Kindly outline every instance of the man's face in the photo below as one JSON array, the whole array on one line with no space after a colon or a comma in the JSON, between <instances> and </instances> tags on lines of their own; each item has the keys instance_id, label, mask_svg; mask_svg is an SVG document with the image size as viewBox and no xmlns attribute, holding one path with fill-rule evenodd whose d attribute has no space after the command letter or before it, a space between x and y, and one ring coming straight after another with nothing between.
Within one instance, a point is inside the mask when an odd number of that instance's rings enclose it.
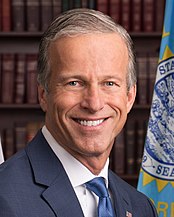
<instances>
[{"instance_id":1,"label":"man's face","mask_svg":"<svg viewBox=\"0 0 174 217\"><path fill-rule=\"evenodd\" d=\"M46 113L46 126L57 141L62 146L75 157L82 162L84 158L95 157L100 157L107 158L109 154L116 135L120 132L126 121L127 115L133 104L135 96L135 87L132 87L129 93L127 93L126 77L128 62L128 54L127 47L119 36L114 33L109 34L93 34L81 35L73 37L65 37L57 40L51 43L49 51L49 58L51 69L51 76L49 82L48 94L44 92L43 87L39 87L40 105Z\"/></svg>"}]
</instances>

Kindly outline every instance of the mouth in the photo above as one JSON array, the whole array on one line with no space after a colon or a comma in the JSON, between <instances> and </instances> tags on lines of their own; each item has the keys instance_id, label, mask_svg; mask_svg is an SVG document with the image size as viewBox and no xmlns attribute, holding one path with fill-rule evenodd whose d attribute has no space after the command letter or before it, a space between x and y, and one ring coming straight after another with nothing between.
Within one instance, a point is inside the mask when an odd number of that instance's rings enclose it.
<instances>
[{"instance_id":1,"label":"mouth","mask_svg":"<svg viewBox=\"0 0 174 217\"><path fill-rule=\"evenodd\" d=\"M74 119L74 121L83 126L93 127L92 126L94 127L95 125L95 127L100 125L108 118L102 118L104 119L92 120L78 119Z\"/></svg>"}]
</instances>

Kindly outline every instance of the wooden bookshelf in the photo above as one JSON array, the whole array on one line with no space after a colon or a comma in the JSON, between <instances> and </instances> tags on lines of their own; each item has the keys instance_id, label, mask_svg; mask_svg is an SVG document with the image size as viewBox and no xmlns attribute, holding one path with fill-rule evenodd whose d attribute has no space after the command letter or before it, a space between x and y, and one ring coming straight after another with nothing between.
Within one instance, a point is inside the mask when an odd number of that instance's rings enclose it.
<instances>
[{"instance_id":1,"label":"wooden bookshelf","mask_svg":"<svg viewBox=\"0 0 174 217\"><path fill-rule=\"evenodd\" d=\"M134 174L136 175L120 175L121 178L136 188L137 186L137 182L139 174Z\"/></svg>"},{"instance_id":2,"label":"wooden bookshelf","mask_svg":"<svg viewBox=\"0 0 174 217\"><path fill-rule=\"evenodd\" d=\"M43 123L44 118L44 114L39 105L26 103L18 104L12 103L8 104L4 104L0 100L0 127L1 133L5 129L10 129L14 130L15 126L19 122L27 123L26 125L30 122L34 122ZM39 43L42 33L42 31L29 32L25 31L9 31L3 32L0 25L0 48L1 46L0 54L11 53L22 53L29 54L33 53L37 55ZM151 54L155 54L158 55L161 39L162 30L160 31L155 29L151 32L146 32L142 31L136 32L129 31L132 38L134 42L135 50L138 55L144 53L148 59ZM137 123L139 119L145 122L147 127L150 110L151 102L149 101L144 104L140 104L136 101L135 105L134 105L132 110L128 116L127 126L132 120L135 125L135 129L137 129ZM125 162L124 170L122 174L119 174L123 179L132 185L136 187L138 178L138 173L136 168L133 174L127 174L126 169L126 156L124 156ZM125 142L126 138L124 141L124 150L129 146L129 142ZM136 153L138 143L139 142L135 141L135 151ZM146 132L146 128L145 126L143 137ZM134 132L135 136L137 136L137 132ZM124 130L127 130L126 125ZM111 162L115 160L114 157ZM136 159L134 159L135 163L136 165ZM133 157L136 158L135 154ZM1 70L1 74L3 73Z\"/></svg>"},{"instance_id":3,"label":"wooden bookshelf","mask_svg":"<svg viewBox=\"0 0 174 217\"><path fill-rule=\"evenodd\" d=\"M13 109L18 109L16 110L21 109L29 110L32 109L41 110L40 105L38 104L0 104L0 108L1 110L4 109L10 109L8 110Z\"/></svg>"}]
</instances>

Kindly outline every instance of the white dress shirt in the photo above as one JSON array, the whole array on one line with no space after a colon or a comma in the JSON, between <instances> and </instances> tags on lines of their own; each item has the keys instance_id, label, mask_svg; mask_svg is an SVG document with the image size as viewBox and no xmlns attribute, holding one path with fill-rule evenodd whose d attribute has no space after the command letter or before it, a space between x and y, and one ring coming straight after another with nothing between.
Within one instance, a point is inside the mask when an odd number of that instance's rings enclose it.
<instances>
[{"instance_id":1,"label":"white dress shirt","mask_svg":"<svg viewBox=\"0 0 174 217\"><path fill-rule=\"evenodd\" d=\"M42 132L45 138L52 149L61 162L67 174L76 194L82 209L85 217L96 217L97 215L97 211L98 197L87 189L86 188L84 184L85 183L96 177L96 176L89 171L86 167L71 155L63 148L59 145L50 133L46 127L45 125L42 129ZM109 159L108 159L103 169L99 175L97 176L103 176L106 182L106 186L108 186L108 171Z\"/></svg>"}]
</instances>

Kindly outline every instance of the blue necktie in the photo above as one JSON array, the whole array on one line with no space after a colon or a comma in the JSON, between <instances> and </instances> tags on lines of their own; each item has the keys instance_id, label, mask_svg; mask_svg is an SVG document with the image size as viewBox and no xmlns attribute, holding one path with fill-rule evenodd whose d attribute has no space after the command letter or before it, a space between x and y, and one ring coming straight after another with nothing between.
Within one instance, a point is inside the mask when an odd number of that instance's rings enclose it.
<instances>
[{"instance_id":1,"label":"blue necktie","mask_svg":"<svg viewBox=\"0 0 174 217\"><path fill-rule=\"evenodd\" d=\"M111 201L109 197L109 194L105 184L104 178L100 177L97 177L86 183L86 188L93 192L99 197L98 212L98 217L115 217L115 216Z\"/></svg>"}]
</instances>

